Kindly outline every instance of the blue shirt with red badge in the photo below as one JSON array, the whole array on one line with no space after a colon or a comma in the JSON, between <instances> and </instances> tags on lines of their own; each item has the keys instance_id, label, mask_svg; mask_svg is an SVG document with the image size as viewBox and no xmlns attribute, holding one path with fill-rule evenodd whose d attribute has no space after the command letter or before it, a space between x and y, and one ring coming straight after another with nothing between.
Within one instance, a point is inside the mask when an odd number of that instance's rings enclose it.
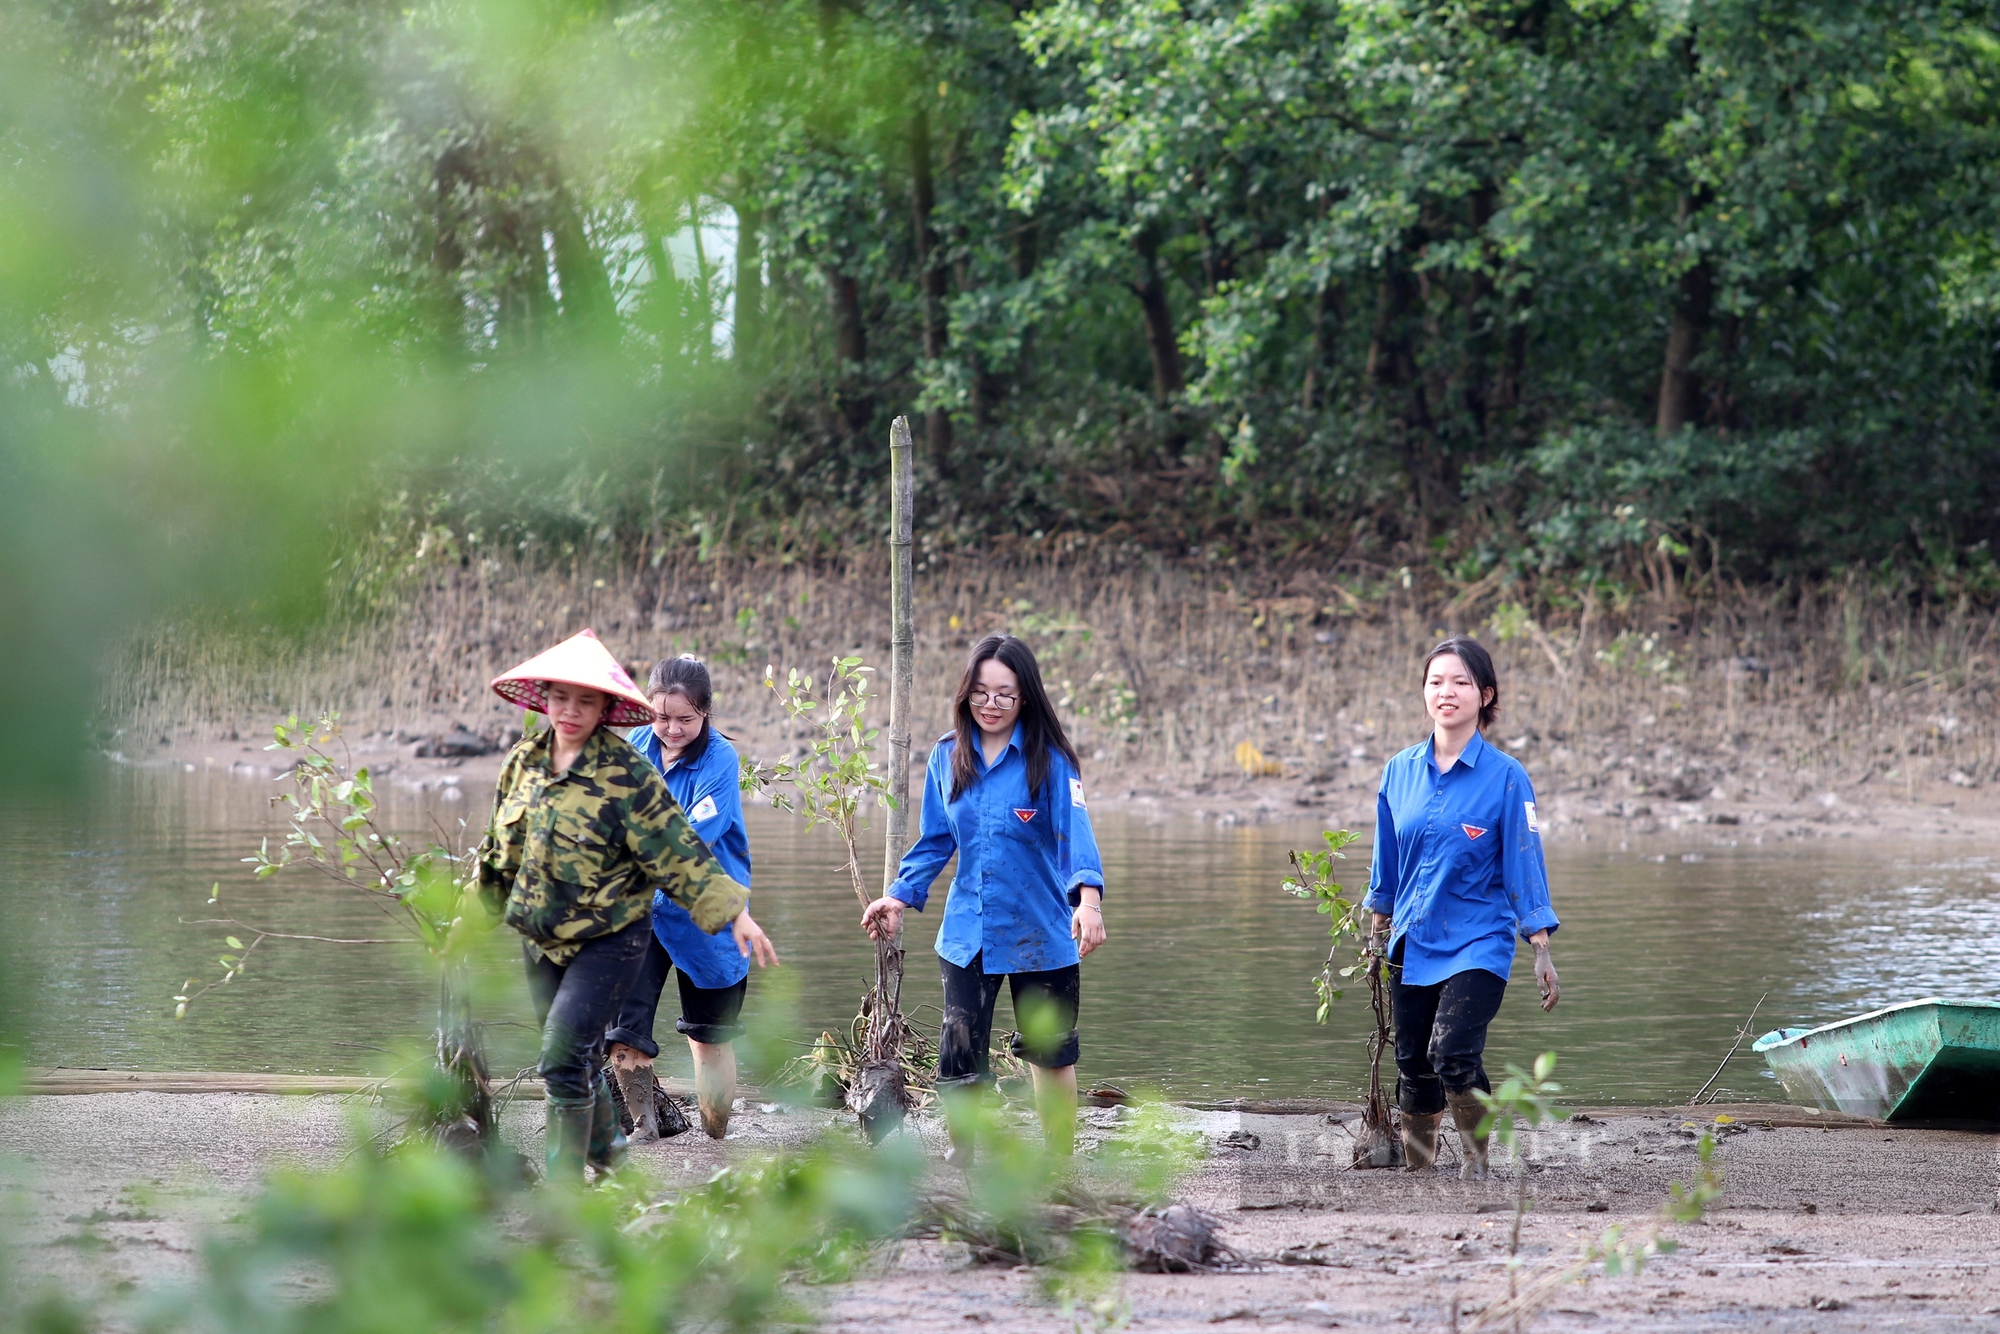
<instances>
[{"instance_id":1,"label":"blue shirt with red badge","mask_svg":"<svg viewBox=\"0 0 2000 1334\"><path fill-rule=\"evenodd\" d=\"M1396 754L1385 767L1380 791L1367 908L1392 917L1391 959L1400 959L1405 985L1430 986L1473 968L1508 977L1513 962L1516 938L1559 927L1550 899L1534 791L1523 766L1475 734L1454 766L1439 774L1430 740Z\"/></svg>"},{"instance_id":2,"label":"blue shirt with red badge","mask_svg":"<svg viewBox=\"0 0 2000 1334\"><path fill-rule=\"evenodd\" d=\"M1078 772L1060 751L1049 751L1047 778L1040 792L1029 793L1021 727L1017 724L1006 749L990 767L975 749L975 780L955 800L951 799L953 735L942 737L929 756L923 794L919 837L904 857L888 895L922 911L930 885L955 853L959 862L934 950L960 968L980 956L982 971L990 975L1047 971L1077 964L1080 956L1071 934L1071 915L1085 885L1103 889L1103 872Z\"/></svg>"},{"instance_id":3,"label":"blue shirt with red badge","mask_svg":"<svg viewBox=\"0 0 2000 1334\"><path fill-rule=\"evenodd\" d=\"M634 728L627 738L662 774L669 792L723 869L747 891L751 884L750 854L740 791L738 755L731 743L707 724L699 748L663 768L660 740L650 725ZM730 930L711 935L701 931L687 910L657 890L652 907L653 931L678 968L700 989L731 988L747 976L750 962L739 951Z\"/></svg>"}]
</instances>

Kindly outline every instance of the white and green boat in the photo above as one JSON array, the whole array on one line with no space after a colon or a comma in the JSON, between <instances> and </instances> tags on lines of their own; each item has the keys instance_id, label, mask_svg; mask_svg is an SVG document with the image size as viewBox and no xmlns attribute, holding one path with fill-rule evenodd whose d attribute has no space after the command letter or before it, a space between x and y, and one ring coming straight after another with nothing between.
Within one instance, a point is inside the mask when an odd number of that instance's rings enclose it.
<instances>
[{"instance_id":1,"label":"white and green boat","mask_svg":"<svg viewBox=\"0 0 2000 1334\"><path fill-rule=\"evenodd\" d=\"M1762 1036L1754 1045L1794 1101L1822 1109L1900 1122L2000 1123L2000 1001L1947 1001L1929 998L1895 1005L1819 1027L1780 1029Z\"/></svg>"}]
</instances>

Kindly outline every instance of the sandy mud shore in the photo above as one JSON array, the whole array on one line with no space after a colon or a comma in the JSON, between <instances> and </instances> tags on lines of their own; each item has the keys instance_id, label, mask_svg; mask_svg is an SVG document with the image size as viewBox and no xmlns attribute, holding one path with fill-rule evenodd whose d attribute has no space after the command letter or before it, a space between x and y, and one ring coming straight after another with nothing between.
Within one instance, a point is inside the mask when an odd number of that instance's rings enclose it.
<instances>
[{"instance_id":1,"label":"sandy mud shore","mask_svg":"<svg viewBox=\"0 0 2000 1334\"><path fill-rule=\"evenodd\" d=\"M1633 1277L1567 1287L1529 1326L1537 1330L1786 1331L2000 1331L2000 1136L1946 1130L1815 1126L1794 1108L1704 1108L1729 1114L1717 1153L1726 1195L1706 1222L1674 1231L1683 1248ZM1124 1276L1117 1291L1124 1319L1141 1330L1450 1329L1453 1302L1463 1322L1501 1295L1517 1165L1505 1164L1490 1183L1460 1183L1448 1167L1427 1174L1347 1171L1350 1111L1177 1110L1180 1127L1201 1136L1208 1153L1179 1193L1220 1218L1225 1238L1256 1267L1218 1274ZM193 1273L202 1236L229 1231L242 1203L274 1163L332 1166L377 1113L332 1096L132 1092L12 1098L0 1105L0 1150L10 1161L11 1212L27 1273L54 1283L102 1289L170 1282ZM1647 1228L1670 1184L1695 1171L1695 1124L1679 1111L1590 1112L1526 1140L1532 1210L1522 1232L1530 1270L1553 1265L1611 1224ZM962 1245L916 1240L892 1249L856 1280L812 1292L826 1330L1052 1330L1071 1323L1042 1297L1034 1272L973 1264ZM745 1103L723 1144L693 1133L635 1151L636 1166L666 1183L700 1181L722 1164L852 1128L849 1119L818 1110ZM522 1151L540 1156L540 1106L512 1107L503 1123ZM1082 1111L1085 1155L1130 1112L1095 1108ZM920 1120L915 1131L934 1142L939 1128Z\"/></svg>"}]
</instances>

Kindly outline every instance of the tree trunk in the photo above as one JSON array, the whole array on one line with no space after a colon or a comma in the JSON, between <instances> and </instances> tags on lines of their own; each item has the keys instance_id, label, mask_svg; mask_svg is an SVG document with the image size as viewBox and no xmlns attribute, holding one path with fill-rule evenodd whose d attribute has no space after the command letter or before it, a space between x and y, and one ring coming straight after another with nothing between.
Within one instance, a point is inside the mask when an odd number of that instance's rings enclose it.
<instances>
[{"instance_id":1,"label":"tree trunk","mask_svg":"<svg viewBox=\"0 0 2000 1334\"><path fill-rule=\"evenodd\" d=\"M1421 526L1427 533L1433 520L1451 508L1450 485L1434 457L1434 428L1415 348L1413 325L1418 286L1401 251L1388 256L1378 291L1377 313L1365 370L1371 393L1385 417L1391 444L1403 462L1416 494Z\"/></svg>"},{"instance_id":2,"label":"tree trunk","mask_svg":"<svg viewBox=\"0 0 2000 1334\"><path fill-rule=\"evenodd\" d=\"M839 361L836 400L849 429L859 431L865 428L873 412L872 400L859 379L867 356L867 344L857 279L830 267L826 273L832 304L836 354Z\"/></svg>"},{"instance_id":3,"label":"tree trunk","mask_svg":"<svg viewBox=\"0 0 2000 1334\"><path fill-rule=\"evenodd\" d=\"M1701 384L1693 367L1711 319L1713 295L1713 273L1705 258L1698 261L1680 275L1671 315L1657 407L1656 427L1659 434L1668 436L1699 419ZM1705 202L1694 196L1683 196L1677 213L1683 228Z\"/></svg>"},{"instance_id":4,"label":"tree trunk","mask_svg":"<svg viewBox=\"0 0 2000 1334\"><path fill-rule=\"evenodd\" d=\"M615 302L606 269L590 245L581 218L566 192L557 186L555 216L551 229L556 270L561 289L561 312L572 329L603 333L615 323Z\"/></svg>"},{"instance_id":5,"label":"tree trunk","mask_svg":"<svg viewBox=\"0 0 2000 1334\"><path fill-rule=\"evenodd\" d=\"M739 203L735 208L738 224L734 287L734 310L732 332L732 358L740 370L753 372L761 366L763 331L761 229L761 213Z\"/></svg>"},{"instance_id":6,"label":"tree trunk","mask_svg":"<svg viewBox=\"0 0 2000 1334\"><path fill-rule=\"evenodd\" d=\"M1311 344L1301 392L1301 409L1309 414L1319 406L1334 367L1344 322L1344 288L1330 277L1318 294L1314 315Z\"/></svg>"},{"instance_id":7,"label":"tree trunk","mask_svg":"<svg viewBox=\"0 0 2000 1334\"><path fill-rule=\"evenodd\" d=\"M1487 267L1495 257L1484 235L1496 209L1497 190L1487 183L1474 191L1471 201L1473 234L1485 263L1471 273L1463 298L1465 358L1459 377L1462 408L1467 418L1477 426L1482 443L1490 443L1493 384L1490 369L1495 359L1497 323L1492 276Z\"/></svg>"},{"instance_id":8,"label":"tree trunk","mask_svg":"<svg viewBox=\"0 0 2000 1334\"><path fill-rule=\"evenodd\" d=\"M1157 237L1148 229L1141 232L1136 240L1141 269L1141 282L1133 288L1142 305L1157 397L1165 403L1184 389L1182 365L1165 283L1159 267Z\"/></svg>"},{"instance_id":9,"label":"tree trunk","mask_svg":"<svg viewBox=\"0 0 2000 1334\"><path fill-rule=\"evenodd\" d=\"M944 306L947 290L947 274L938 252L938 243L931 219L934 203L931 144L927 114L920 104L912 114L910 130L913 224L916 258L923 301L922 344L924 358L935 365L945 357L947 331ZM935 406L925 413L926 449L941 476L948 470L952 441L952 422L946 409Z\"/></svg>"},{"instance_id":10,"label":"tree trunk","mask_svg":"<svg viewBox=\"0 0 2000 1334\"><path fill-rule=\"evenodd\" d=\"M1012 234L1010 256L1012 273L1017 282L1025 282L1032 277L1039 264L1039 225L1032 218L1019 224ZM1025 390L1032 382L1035 359L1035 328L1030 324L1022 330L1012 381L1015 390Z\"/></svg>"}]
</instances>

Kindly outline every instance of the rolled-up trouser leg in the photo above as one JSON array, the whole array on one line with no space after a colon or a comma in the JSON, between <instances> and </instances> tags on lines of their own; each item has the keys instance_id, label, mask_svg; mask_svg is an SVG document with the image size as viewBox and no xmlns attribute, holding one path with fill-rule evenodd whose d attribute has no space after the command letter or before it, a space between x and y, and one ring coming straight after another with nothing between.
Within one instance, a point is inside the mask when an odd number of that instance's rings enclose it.
<instances>
[{"instance_id":1,"label":"rolled-up trouser leg","mask_svg":"<svg viewBox=\"0 0 2000 1334\"><path fill-rule=\"evenodd\" d=\"M654 1033L657 1010L667 978L673 969L673 961L656 936L649 929L646 948L606 1037L606 1043L621 1043L638 1051L650 1059L657 1058L660 1052Z\"/></svg>"},{"instance_id":2,"label":"rolled-up trouser leg","mask_svg":"<svg viewBox=\"0 0 2000 1334\"><path fill-rule=\"evenodd\" d=\"M650 923L643 919L624 930L586 942L566 964L555 964L531 951L528 963L530 991L543 1029L540 1066L547 1096L577 1105L594 1104L606 1029L629 989L651 935Z\"/></svg>"},{"instance_id":3,"label":"rolled-up trouser leg","mask_svg":"<svg viewBox=\"0 0 2000 1334\"><path fill-rule=\"evenodd\" d=\"M1011 974L1009 978L1016 1020L1021 1025L1009 1050L1017 1058L1044 1069L1062 1069L1076 1064L1080 1055L1080 1040L1077 1024L1080 1007L1080 966L1073 964L1059 969Z\"/></svg>"}]
</instances>

